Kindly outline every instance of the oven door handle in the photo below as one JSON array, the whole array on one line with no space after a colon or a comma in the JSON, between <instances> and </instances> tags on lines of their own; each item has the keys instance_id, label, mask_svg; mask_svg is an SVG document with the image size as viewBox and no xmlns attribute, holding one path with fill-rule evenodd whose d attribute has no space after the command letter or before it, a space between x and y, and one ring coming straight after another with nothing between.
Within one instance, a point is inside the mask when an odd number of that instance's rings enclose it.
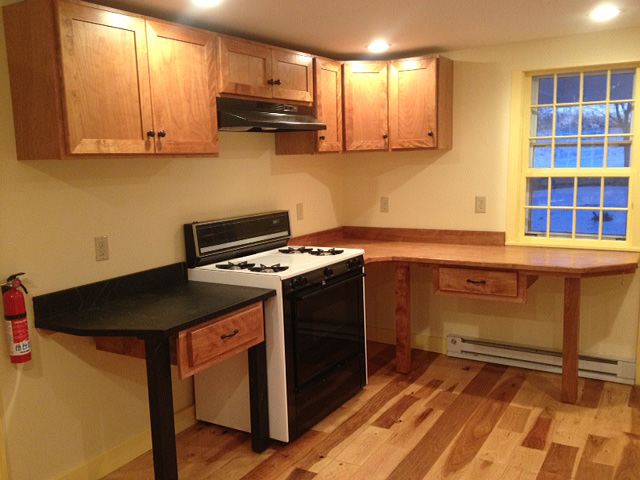
<instances>
[{"instance_id":1,"label":"oven door handle","mask_svg":"<svg viewBox=\"0 0 640 480\"><path fill-rule=\"evenodd\" d=\"M319 293L351 281L364 278L366 273L362 272L361 273L336 280L337 281L325 281L318 286L314 286L302 292L296 293L293 296L294 299L300 301L304 300Z\"/></svg>"}]
</instances>

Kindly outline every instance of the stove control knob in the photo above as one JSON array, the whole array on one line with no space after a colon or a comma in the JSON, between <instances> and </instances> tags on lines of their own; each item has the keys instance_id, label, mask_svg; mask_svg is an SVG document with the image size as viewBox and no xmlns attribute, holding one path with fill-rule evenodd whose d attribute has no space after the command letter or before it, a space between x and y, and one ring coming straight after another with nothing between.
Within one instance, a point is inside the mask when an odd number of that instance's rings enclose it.
<instances>
[{"instance_id":1,"label":"stove control knob","mask_svg":"<svg viewBox=\"0 0 640 480\"><path fill-rule=\"evenodd\" d=\"M361 266L361 258L359 257L355 257L357 258L350 259L347 263L348 268L351 269L357 268Z\"/></svg>"},{"instance_id":2,"label":"stove control knob","mask_svg":"<svg viewBox=\"0 0 640 480\"><path fill-rule=\"evenodd\" d=\"M304 276L302 276L298 278L300 278L300 282L301 286L305 286L309 283L307 278Z\"/></svg>"},{"instance_id":3,"label":"stove control knob","mask_svg":"<svg viewBox=\"0 0 640 480\"><path fill-rule=\"evenodd\" d=\"M329 277L333 275L333 271L331 267L325 267L323 271L325 276L325 277Z\"/></svg>"},{"instance_id":4,"label":"stove control knob","mask_svg":"<svg viewBox=\"0 0 640 480\"><path fill-rule=\"evenodd\" d=\"M299 288L301 285L299 276L295 278L293 278L290 282L290 287L296 289L294 288Z\"/></svg>"}]
</instances>

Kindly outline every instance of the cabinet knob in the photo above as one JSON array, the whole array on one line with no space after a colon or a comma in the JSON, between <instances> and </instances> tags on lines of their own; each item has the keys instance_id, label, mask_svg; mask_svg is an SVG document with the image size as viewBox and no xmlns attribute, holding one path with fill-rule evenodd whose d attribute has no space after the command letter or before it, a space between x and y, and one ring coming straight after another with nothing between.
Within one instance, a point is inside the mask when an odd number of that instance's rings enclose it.
<instances>
[{"instance_id":1,"label":"cabinet knob","mask_svg":"<svg viewBox=\"0 0 640 480\"><path fill-rule=\"evenodd\" d=\"M151 137L155 137L156 133L154 130L151 130L147 132L147 136L153 138Z\"/></svg>"},{"instance_id":2,"label":"cabinet knob","mask_svg":"<svg viewBox=\"0 0 640 480\"><path fill-rule=\"evenodd\" d=\"M388 138L388 134L384 133L386 134L383 134L383 139L387 139Z\"/></svg>"},{"instance_id":3,"label":"cabinet knob","mask_svg":"<svg viewBox=\"0 0 640 480\"><path fill-rule=\"evenodd\" d=\"M323 134L322 136L319 136L319 140L320 140L324 141L326 138Z\"/></svg>"},{"instance_id":4,"label":"cabinet knob","mask_svg":"<svg viewBox=\"0 0 640 480\"><path fill-rule=\"evenodd\" d=\"M433 137L434 135L433 131L429 131L428 134L428 136Z\"/></svg>"},{"instance_id":5,"label":"cabinet knob","mask_svg":"<svg viewBox=\"0 0 640 480\"><path fill-rule=\"evenodd\" d=\"M281 85L281 81L282 80L278 79L273 82L276 85Z\"/></svg>"},{"instance_id":6,"label":"cabinet knob","mask_svg":"<svg viewBox=\"0 0 640 480\"><path fill-rule=\"evenodd\" d=\"M158 136L162 138L166 137L166 131L164 130L162 130L158 132Z\"/></svg>"}]
</instances>

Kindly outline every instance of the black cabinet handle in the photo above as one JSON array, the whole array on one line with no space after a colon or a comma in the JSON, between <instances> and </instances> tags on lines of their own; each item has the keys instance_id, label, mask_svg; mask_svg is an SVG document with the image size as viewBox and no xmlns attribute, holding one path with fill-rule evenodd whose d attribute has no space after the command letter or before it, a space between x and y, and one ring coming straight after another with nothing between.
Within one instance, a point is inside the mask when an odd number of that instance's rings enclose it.
<instances>
[{"instance_id":1,"label":"black cabinet handle","mask_svg":"<svg viewBox=\"0 0 640 480\"><path fill-rule=\"evenodd\" d=\"M155 137L156 133L154 130L151 130L147 132L147 136L153 138L151 137Z\"/></svg>"},{"instance_id":2,"label":"black cabinet handle","mask_svg":"<svg viewBox=\"0 0 640 480\"><path fill-rule=\"evenodd\" d=\"M232 334L225 334L221 335L221 339L225 340L224 339L233 337L239 333L239 330L237 329L235 329Z\"/></svg>"},{"instance_id":3,"label":"black cabinet handle","mask_svg":"<svg viewBox=\"0 0 640 480\"><path fill-rule=\"evenodd\" d=\"M162 130L158 132L158 136L162 138L166 137L166 131L164 130Z\"/></svg>"},{"instance_id":4,"label":"black cabinet handle","mask_svg":"<svg viewBox=\"0 0 640 480\"><path fill-rule=\"evenodd\" d=\"M428 136L433 137L434 135L433 131L429 131L428 134Z\"/></svg>"},{"instance_id":5,"label":"black cabinet handle","mask_svg":"<svg viewBox=\"0 0 640 480\"><path fill-rule=\"evenodd\" d=\"M478 285L486 285L487 282L484 280L479 281L475 281L470 279L467 279L467 283Z\"/></svg>"},{"instance_id":6,"label":"black cabinet handle","mask_svg":"<svg viewBox=\"0 0 640 480\"><path fill-rule=\"evenodd\" d=\"M273 79L269 79L268 81L267 79L267 82L269 85L273 85L274 84L274 80Z\"/></svg>"},{"instance_id":7,"label":"black cabinet handle","mask_svg":"<svg viewBox=\"0 0 640 480\"><path fill-rule=\"evenodd\" d=\"M319 137L319 140L323 141L327 138L323 135Z\"/></svg>"},{"instance_id":8,"label":"black cabinet handle","mask_svg":"<svg viewBox=\"0 0 640 480\"><path fill-rule=\"evenodd\" d=\"M383 139L387 139L388 138L388 134L384 133L386 134L383 134Z\"/></svg>"},{"instance_id":9,"label":"black cabinet handle","mask_svg":"<svg viewBox=\"0 0 640 480\"><path fill-rule=\"evenodd\" d=\"M281 81L282 80L278 79L274 81L274 84L277 85L281 85Z\"/></svg>"}]
</instances>

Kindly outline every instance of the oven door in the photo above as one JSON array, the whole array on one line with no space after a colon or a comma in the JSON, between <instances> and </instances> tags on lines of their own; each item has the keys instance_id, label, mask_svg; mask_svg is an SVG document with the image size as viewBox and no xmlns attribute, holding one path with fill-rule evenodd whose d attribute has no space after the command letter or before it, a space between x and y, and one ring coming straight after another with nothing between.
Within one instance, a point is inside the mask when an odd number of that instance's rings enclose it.
<instances>
[{"instance_id":1,"label":"oven door","mask_svg":"<svg viewBox=\"0 0 640 480\"><path fill-rule=\"evenodd\" d=\"M289 295L292 326L293 330L294 370L295 388L299 389L348 359L359 355L364 356L364 326L363 281L364 274L360 269L345 274Z\"/></svg>"}]
</instances>

